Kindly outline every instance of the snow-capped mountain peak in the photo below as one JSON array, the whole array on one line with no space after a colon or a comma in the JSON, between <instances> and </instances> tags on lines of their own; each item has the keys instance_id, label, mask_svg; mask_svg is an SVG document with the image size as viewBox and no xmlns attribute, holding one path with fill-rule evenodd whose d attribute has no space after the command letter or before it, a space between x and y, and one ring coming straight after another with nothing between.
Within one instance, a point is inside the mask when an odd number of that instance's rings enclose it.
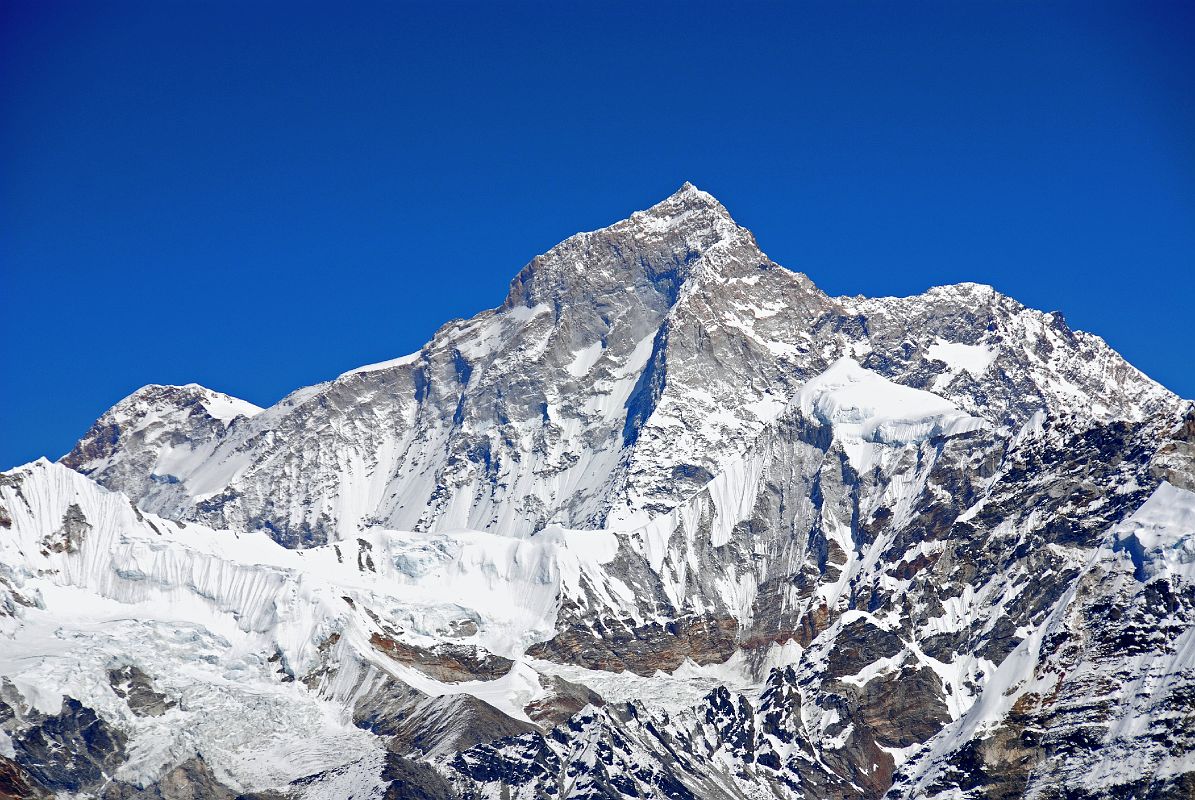
<instances>
[{"instance_id":1,"label":"snow-capped mountain peak","mask_svg":"<svg viewBox=\"0 0 1195 800\"><path fill-rule=\"evenodd\" d=\"M687 183L668 199L607 227L571 237L522 268L502 306L445 325L418 351L297 390L266 410L197 386L145 386L106 412L59 465L40 462L0 475L0 781L36 798L60 791L146 799L167 785L218 798L271 790L285 797L516 797L822 798L1058 796L1081 784L1084 798L1187 797L1195 779L1195 742L1189 731L1195 610L1190 523L1195 475L1195 409L1129 365L1102 340L980 284L945 285L908 298L827 297L807 276L775 265L715 198Z\"/></svg>"}]
</instances>

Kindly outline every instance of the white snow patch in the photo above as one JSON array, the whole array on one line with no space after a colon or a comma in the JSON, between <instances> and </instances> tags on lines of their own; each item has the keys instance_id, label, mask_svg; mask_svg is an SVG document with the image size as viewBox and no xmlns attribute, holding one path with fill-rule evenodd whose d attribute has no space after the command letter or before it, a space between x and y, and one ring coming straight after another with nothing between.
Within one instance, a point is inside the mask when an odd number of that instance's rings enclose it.
<instances>
[{"instance_id":1,"label":"white snow patch","mask_svg":"<svg viewBox=\"0 0 1195 800\"><path fill-rule=\"evenodd\" d=\"M894 383L863 367L849 357L843 357L805 384L791 402L807 416L831 425L857 469L864 469L875 456L865 444L900 445L940 436L956 435L987 427L987 423L966 413L951 401L932 393Z\"/></svg>"},{"instance_id":2,"label":"white snow patch","mask_svg":"<svg viewBox=\"0 0 1195 800\"><path fill-rule=\"evenodd\" d=\"M585 376L602 356L604 349L599 339L587 347L575 352L573 360L566 367L567 371L572 375L579 378Z\"/></svg>"},{"instance_id":3,"label":"white snow patch","mask_svg":"<svg viewBox=\"0 0 1195 800\"><path fill-rule=\"evenodd\" d=\"M1140 571L1147 577L1163 574L1182 575L1189 581L1195 581L1195 493L1174 486L1164 481L1140 508L1118 526L1115 532L1116 547L1127 550Z\"/></svg>"},{"instance_id":4,"label":"white snow patch","mask_svg":"<svg viewBox=\"0 0 1195 800\"><path fill-rule=\"evenodd\" d=\"M396 358L359 367L341 374L338 378L338 380L354 375L379 371L411 364L417 362L421 355L422 351L418 351Z\"/></svg>"},{"instance_id":5,"label":"white snow patch","mask_svg":"<svg viewBox=\"0 0 1195 800\"><path fill-rule=\"evenodd\" d=\"M939 338L926 350L929 358L944 362L953 371L965 371L976 377L981 376L995 359L997 353L995 349L982 345L969 345L945 341Z\"/></svg>"},{"instance_id":6,"label":"white snow patch","mask_svg":"<svg viewBox=\"0 0 1195 800\"><path fill-rule=\"evenodd\" d=\"M201 402L209 415L227 424L239 416L252 417L262 412L262 408L250 402L224 394L207 391Z\"/></svg>"}]
</instances>

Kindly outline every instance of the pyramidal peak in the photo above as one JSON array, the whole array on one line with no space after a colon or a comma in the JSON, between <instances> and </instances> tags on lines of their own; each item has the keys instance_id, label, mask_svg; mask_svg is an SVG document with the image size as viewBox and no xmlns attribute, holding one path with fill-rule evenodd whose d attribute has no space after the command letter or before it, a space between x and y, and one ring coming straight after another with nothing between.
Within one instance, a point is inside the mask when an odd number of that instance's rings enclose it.
<instances>
[{"instance_id":1,"label":"pyramidal peak","mask_svg":"<svg viewBox=\"0 0 1195 800\"><path fill-rule=\"evenodd\" d=\"M700 189L691 182L685 181L679 189L660 203L656 207L670 203L683 204L690 207L700 205L726 213L725 207L711 194Z\"/></svg>"},{"instance_id":2,"label":"pyramidal peak","mask_svg":"<svg viewBox=\"0 0 1195 800\"><path fill-rule=\"evenodd\" d=\"M517 798L622 796L640 788L674 797L871 800L952 797L1190 798L1195 781L1195 734L1185 712L1195 694L1195 410L1125 362L1105 342L977 284L958 284L903 298L833 298L769 260L717 200L688 182L663 201L603 229L570 237L521 270L504 307L445 323L419 351L297 390L266 410L195 385L143 387L103 415L66 458L0 473L0 783L29 798L186 796Z\"/></svg>"},{"instance_id":3,"label":"pyramidal peak","mask_svg":"<svg viewBox=\"0 0 1195 800\"><path fill-rule=\"evenodd\" d=\"M555 305L597 295L634 291L647 283L675 300L676 292L701 259L716 247L740 250L744 259L755 262L766 260L749 231L737 225L725 207L711 195L686 181L677 191L660 202L601 229L575 234L528 263L513 280L505 307L531 306L544 302Z\"/></svg>"},{"instance_id":4,"label":"pyramidal peak","mask_svg":"<svg viewBox=\"0 0 1195 800\"><path fill-rule=\"evenodd\" d=\"M108 413L117 418L139 417L170 412L181 412L192 413L200 408L215 419L230 421L237 416L252 417L264 410L249 402L192 382L182 385L160 384L148 384L131 393L116 404Z\"/></svg>"},{"instance_id":5,"label":"pyramidal peak","mask_svg":"<svg viewBox=\"0 0 1195 800\"><path fill-rule=\"evenodd\" d=\"M703 227L720 228L728 232L734 228L738 228L726 207L712 195L698 188L687 180L677 191L645 210L633 213L623 224L638 225L654 232L666 230L671 227Z\"/></svg>"}]
</instances>

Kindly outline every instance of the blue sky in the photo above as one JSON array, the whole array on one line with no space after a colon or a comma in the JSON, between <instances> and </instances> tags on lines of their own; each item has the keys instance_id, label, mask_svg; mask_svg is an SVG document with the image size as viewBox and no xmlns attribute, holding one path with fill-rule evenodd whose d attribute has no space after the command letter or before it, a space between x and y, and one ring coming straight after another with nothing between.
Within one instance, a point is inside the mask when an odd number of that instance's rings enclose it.
<instances>
[{"instance_id":1,"label":"blue sky","mask_svg":"<svg viewBox=\"0 0 1195 800\"><path fill-rule=\"evenodd\" d=\"M27 2L2 1L0 20L0 468L65 452L103 410L142 384L198 382L262 404L353 367L416 350L441 323L499 304L519 266L577 230L599 228L663 198L688 179L720 198L777 262L803 271L830 294L913 294L935 283L984 281L1034 307L1063 310L1072 326L1099 333L1142 369L1184 396L1194 397L1192 279L1195 274L1195 16L1189 3L940 3L648 4Z\"/></svg>"}]
</instances>

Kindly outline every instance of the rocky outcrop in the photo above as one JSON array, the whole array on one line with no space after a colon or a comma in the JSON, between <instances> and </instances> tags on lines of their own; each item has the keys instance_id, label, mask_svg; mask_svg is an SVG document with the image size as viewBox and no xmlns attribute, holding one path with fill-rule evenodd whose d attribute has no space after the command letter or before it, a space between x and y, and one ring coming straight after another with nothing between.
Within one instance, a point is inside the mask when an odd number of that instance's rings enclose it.
<instances>
[{"instance_id":1,"label":"rocky outcrop","mask_svg":"<svg viewBox=\"0 0 1195 800\"><path fill-rule=\"evenodd\" d=\"M16 763L24 773L14 778L53 792L79 793L95 789L108 782L125 759L127 735L73 698L66 698L58 714L46 715L30 709L22 712L0 701L10 719L6 726L16 728L10 735Z\"/></svg>"},{"instance_id":2,"label":"rocky outcrop","mask_svg":"<svg viewBox=\"0 0 1195 800\"><path fill-rule=\"evenodd\" d=\"M585 626L575 625L567 627L549 641L529 647L528 655L599 670L618 672L628 670L641 675L651 675L658 671L670 672L688 660L698 664L722 663L735 651L738 622L732 618L691 617L678 619L666 624L650 624L631 626L618 619L594 620Z\"/></svg>"},{"instance_id":3,"label":"rocky outcrop","mask_svg":"<svg viewBox=\"0 0 1195 800\"><path fill-rule=\"evenodd\" d=\"M1111 530L1061 602L1052 609L1040 628L1003 661L991 682L1005 688L985 704L978 704L934 739L928 756L910 763L893 788L893 797L916 797L950 791L965 797L1180 797L1189 788L1195 761L1195 738L1189 734L1195 717L1195 669L1181 653L1195 641L1195 508L1195 495L1164 484L1142 508ZM985 722L983 733L960 737L958 729L976 724L973 720Z\"/></svg>"},{"instance_id":4,"label":"rocky outcrop","mask_svg":"<svg viewBox=\"0 0 1195 800\"><path fill-rule=\"evenodd\" d=\"M205 761L198 754L166 772L159 780L147 787L140 787L127 783L118 782L107 785L101 796L102 800L282 800L282 796L269 793L244 795L231 789L218 781Z\"/></svg>"},{"instance_id":5,"label":"rocky outcrop","mask_svg":"<svg viewBox=\"0 0 1195 800\"><path fill-rule=\"evenodd\" d=\"M419 704L394 728L389 747L397 753L436 760L447 758L460 751L499 739L523 734L537 729L532 724L511 718L478 698L465 694L457 694L430 698Z\"/></svg>"},{"instance_id":6,"label":"rocky outcrop","mask_svg":"<svg viewBox=\"0 0 1195 800\"><path fill-rule=\"evenodd\" d=\"M0 800L42 800L54 796L51 792L40 785L26 769L16 762L4 756L0 756Z\"/></svg>"},{"instance_id":7,"label":"rocky outcrop","mask_svg":"<svg viewBox=\"0 0 1195 800\"><path fill-rule=\"evenodd\" d=\"M64 464L84 474L105 477L105 485L151 504L150 497L158 498L157 503L185 496L178 472L187 464L198 464L209 454L212 444L261 410L249 403L193 384L183 386L148 385L138 390L105 413L62 460ZM160 457L167 453L174 455L173 463L162 462Z\"/></svg>"},{"instance_id":8,"label":"rocky outcrop","mask_svg":"<svg viewBox=\"0 0 1195 800\"><path fill-rule=\"evenodd\" d=\"M395 753L388 753L381 778L388 783L383 796L384 800L458 800L459 796L448 781L433 768L428 765L416 760L405 758Z\"/></svg>"},{"instance_id":9,"label":"rocky outcrop","mask_svg":"<svg viewBox=\"0 0 1195 800\"><path fill-rule=\"evenodd\" d=\"M1195 405L1187 412L1178 426L1170 434L1154 456L1152 463L1152 474L1157 478L1189 491L1195 491Z\"/></svg>"},{"instance_id":10,"label":"rocky outcrop","mask_svg":"<svg viewBox=\"0 0 1195 800\"><path fill-rule=\"evenodd\" d=\"M800 793L839 800L862 796L850 780L821 764L801 722L797 677L791 668L772 672L763 693L754 699L720 688L710 693L696 708L677 715L662 715L633 703L617 709L589 707L546 734L530 733L464 750L451 761L452 779L464 797L481 797L504 786L513 798L560 794L570 797L614 798L632 796L728 800L764 791L787 797Z\"/></svg>"},{"instance_id":11,"label":"rocky outcrop","mask_svg":"<svg viewBox=\"0 0 1195 800\"><path fill-rule=\"evenodd\" d=\"M600 707L606 704L604 699L593 690L581 684L570 682L558 676L540 676L540 682L545 690L545 695L529 704L524 709L531 720L545 727L560 725L589 706Z\"/></svg>"},{"instance_id":12,"label":"rocky outcrop","mask_svg":"<svg viewBox=\"0 0 1195 800\"><path fill-rule=\"evenodd\" d=\"M61 553L73 553L78 552L91 525L87 520L80 507L76 504L70 504L63 516L61 527L45 537L42 541L42 545L46 552Z\"/></svg>"},{"instance_id":13,"label":"rocky outcrop","mask_svg":"<svg viewBox=\"0 0 1195 800\"><path fill-rule=\"evenodd\" d=\"M379 633L371 635L370 643L378 650L395 661L413 667L435 679L450 682L473 680L493 680L507 673L513 664L512 660L488 652L475 646L447 643L424 647L413 646Z\"/></svg>"},{"instance_id":14,"label":"rocky outcrop","mask_svg":"<svg viewBox=\"0 0 1195 800\"><path fill-rule=\"evenodd\" d=\"M160 716L178 703L162 693L155 690L152 679L136 665L126 665L121 667L113 668L108 671L109 682L115 694L126 702L133 713L139 716Z\"/></svg>"}]
</instances>

